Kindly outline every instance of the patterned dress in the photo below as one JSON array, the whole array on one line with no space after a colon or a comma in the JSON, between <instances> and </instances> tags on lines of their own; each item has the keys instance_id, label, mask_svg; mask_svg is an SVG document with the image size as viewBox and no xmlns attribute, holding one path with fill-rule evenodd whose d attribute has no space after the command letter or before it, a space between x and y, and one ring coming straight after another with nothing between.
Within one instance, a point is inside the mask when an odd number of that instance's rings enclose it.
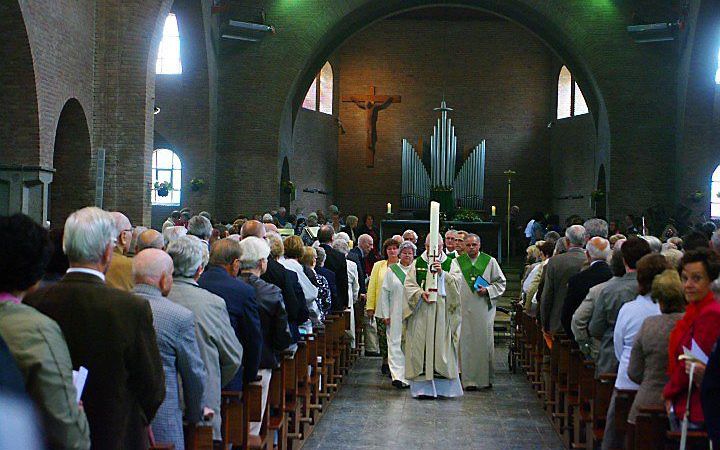
<instances>
[{"instance_id":1,"label":"patterned dress","mask_svg":"<svg viewBox=\"0 0 720 450\"><path fill-rule=\"evenodd\" d=\"M330 288L327 279L322 275L315 273L318 287L318 294L316 300L317 306L321 313L321 320L324 320L325 316L330 313L331 309L332 301Z\"/></svg>"}]
</instances>

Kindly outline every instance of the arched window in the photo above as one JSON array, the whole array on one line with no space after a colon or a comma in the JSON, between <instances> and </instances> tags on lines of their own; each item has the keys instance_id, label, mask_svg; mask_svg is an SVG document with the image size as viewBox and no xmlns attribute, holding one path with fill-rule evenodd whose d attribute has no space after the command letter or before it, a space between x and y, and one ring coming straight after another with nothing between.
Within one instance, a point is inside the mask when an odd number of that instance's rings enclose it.
<instances>
[{"instance_id":1,"label":"arched window","mask_svg":"<svg viewBox=\"0 0 720 450\"><path fill-rule=\"evenodd\" d=\"M716 168L712 175L711 184L711 218L720 218L720 165L716 167Z\"/></svg>"},{"instance_id":2,"label":"arched window","mask_svg":"<svg viewBox=\"0 0 720 450\"><path fill-rule=\"evenodd\" d=\"M322 69L315 78L309 89L303 102L302 107L306 109L317 111L327 114L332 115L333 111L333 71L329 62L326 62Z\"/></svg>"},{"instance_id":3,"label":"arched window","mask_svg":"<svg viewBox=\"0 0 720 450\"><path fill-rule=\"evenodd\" d=\"M182 170L180 159L172 150L166 149L157 149L153 152L152 159L152 184L153 188L151 202L152 205L180 205L181 196ZM156 188L156 183L169 183L173 186L164 197L161 190Z\"/></svg>"},{"instance_id":4,"label":"arched window","mask_svg":"<svg viewBox=\"0 0 720 450\"><path fill-rule=\"evenodd\" d=\"M589 110L585 98L578 84L566 66L563 66L558 77L558 91L557 114L557 120L589 113Z\"/></svg>"},{"instance_id":5,"label":"arched window","mask_svg":"<svg viewBox=\"0 0 720 450\"><path fill-rule=\"evenodd\" d=\"M170 13L167 17L164 26L162 39L159 46L158 56L156 64L156 74L182 74L182 66L180 54L180 38L176 14Z\"/></svg>"}]
</instances>

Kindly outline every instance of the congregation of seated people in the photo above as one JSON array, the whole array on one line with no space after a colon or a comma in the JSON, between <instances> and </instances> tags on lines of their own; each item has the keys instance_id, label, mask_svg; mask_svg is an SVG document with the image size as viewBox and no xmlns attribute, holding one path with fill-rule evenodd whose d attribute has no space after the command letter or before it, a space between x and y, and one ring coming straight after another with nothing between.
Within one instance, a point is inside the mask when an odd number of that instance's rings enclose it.
<instances>
[{"instance_id":1,"label":"congregation of seated people","mask_svg":"<svg viewBox=\"0 0 720 450\"><path fill-rule=\"evenodd\" d=\"M526 358L538 360L524 366L539 395L543 398L560 435L566 434L565 444L574 448L635 449L638 441L649 436L636 437L633 430L640 415L655 410L662 411L665 423L660 434L669 438L682 435L683 428L698 440L687 442L688 448L707 448L710 440L718 448L720 440L720 232L712 221L695 225L681 237L674 226L669 226L656 237L649 234L645 223L639 226L631 215L626 218L624 231L616 223L595 218L584 221L578 217L571 218L564 230L539 213L525 227L526 262L521 281L521 295L516 310L538 329L537 353L533 354L532 335L525 331ZM573 400L573 395L583 396L582 376L571 372L583 369L562 368L568 358L576 358L578 366L592 368L597 383L612 383L604 404L598 398L600 389L594 391L595 398ZM584 434L583 423L594 419L585 417L584 404L592 408L592 401L601 427ZM563 395L569 396L564 406L557 404ZM574 423L570 417L574 412L581 416ZM679 440L663 448L677 448ZM564 361L559 354L566 350Z\"/></svg>"},{"instance_id":2,"label":"congregation of seated people","mask_svg":"<svg viewBox=\"0 0 720 450\"><path fill-rule=\"evenodd\" d=\"M207 211L194 215L187 209L173 212L158 230L133 225L126 215L89 206L71 213L61 229L47 230L22 213L0 219L0 388L0 420L18 427L15 436L3 435L1 448L106 449L186 448L187 426L206 426L217 448L226 433L222 421L224 392L241 392L250 384L261 386L261 416L265 415L272 376L287 354L294 354L302 337L325 327L327 317L351 309L365 291L365 268L371 269L377 255L369 251L378 234L370 215L360 229L354 215L341 219L337 208L331 207L327 220L321 211L304 217L287 216L284 208L253 218L239 217L227 224L213 221ZM317 237L306 246L303 223L312 222L320 226ZM262 422L249 421L249 436L260 435ZM355 258L348 255L359 239L365 251ZM344 332L354 340L354 325ZM280 435L269 438L277 443Z\"/></svg>"}]
</instances>

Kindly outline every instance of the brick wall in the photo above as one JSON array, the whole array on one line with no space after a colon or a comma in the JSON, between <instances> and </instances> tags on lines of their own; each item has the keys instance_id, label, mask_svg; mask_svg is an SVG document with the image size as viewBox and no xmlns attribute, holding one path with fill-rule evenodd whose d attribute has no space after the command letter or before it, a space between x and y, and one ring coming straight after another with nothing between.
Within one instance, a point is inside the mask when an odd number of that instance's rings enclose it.
<instances>
[{"instance_id":1,"label":"brick wall","mask_svg":"<svg viewBox=\"0 0 720 450\"><path fill-rule=\"evenodd\" d=\"M295 125L292 148L293 152L289 159L290 167L290 180L294 182L297 191L296 199L291 205L291 212L295 213L295 208L300 208L307 214L320 208L324 210L332 203L335 197L336 169L338 165L338 129L335 117L318 112L302 109L298 114ZM303 192L304 189L316 189L330 193L330 195Z\"/></svg>"},{"instance_id":2,"label":"brick wall","mask_svg":"<svg viewBox=\"0 0 720 450\"><path fill-rule=\"evenodd\" d=\"M155 104L162 109L160 113L154 116L155 135L161 135L178 155L182 163L182 207L186 206L197 212L204 210L212 211L214 207L215 183L215 150L211 142L211 125L208 59L205 43L205 30L200 3L194 0L176 0L172 9L177 17L181 40L181 56L183 67L182 75L156 75ZM152 227L159 227L167 216L167 208L153 206ZM206 184L200 191L194 192L190 190L190 181L194 178L205 179ZM160 147L156 141L153 148Z\"/></svg>"},{"instance_id":3,"label":"brick wall","mask_svg":"<svg viewBox=\"0 0 720 450\"><path fill-rule=\"evenodd\" d=\"M519 26L503 20L446 22L437 20L392 19L380 22L353 36L336 53L341 73L339 95L365 94L369 85L376 85L379 94L402 95L402 102L379 112L375 167L365 168L365 112L352 103L340 103L340 118L346 131L340 138L336 200L342 209L360 215L367 211L379 215L385 212L386 203L390 202L399 207L401 188L401 141L403 137L416 144L420 136L427 144L437 118L436 108L444 96L449 106L455 109L450 115L456 128L459 151L467 152L486 139L486 177L485 190L486 206L496 205L499 211L505 210L507 182L503 171L513 168L518 174L513 184L515 201L524 211L534 205L547 205L550 201L550 190L539 187L551 185L551 177L547 128L554 101L552 69L557 63L553 54L542 42Z\"/></svg>"}]
</instances>

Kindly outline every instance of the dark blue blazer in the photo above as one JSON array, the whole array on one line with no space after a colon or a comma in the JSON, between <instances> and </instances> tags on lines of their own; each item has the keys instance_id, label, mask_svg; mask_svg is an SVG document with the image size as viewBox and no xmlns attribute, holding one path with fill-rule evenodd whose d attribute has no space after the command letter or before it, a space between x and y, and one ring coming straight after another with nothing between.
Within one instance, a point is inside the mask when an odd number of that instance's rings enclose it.
<instances>
[{"instance_id":1,"label":"dark blue blazer","mask_svg":"<svg viewBox=\"0 0 720 450\"><path fill-rule=\"evenodd\" d=\"M563 304L561 315L561 323L565 332L570 337L574 337L571 328L572 317L585 298L592 287L598 284L608 281L612 276L612 272L608 264L604 261L600 261L585 269L569 278L567 294Z\"/></svg>"},{"instance_id":2,"label":"dark blue blazer","mask_svg":"<svg viewBox=\"0 0 720 450\"><path fill-rule=\"evenodd\" d=\"M701 399L705 422L709 438L713 441L714 447L720 445L720 338L714 348L710 356L701 388Z\"/></svg>"},{"instance_id":3,"label":"dark blue blazer","mask_svg":"<svg viewBox=\"0 0 720 450\"><path fill-rule=\"evenodd\" d=\"M253 287L239 279L231 276L223 267L209 265L198 281L199 286L217 295L225 300L231 324L239 341L243 347L242 369L238 372L233 380L224 389L237 391L242 390L243 383L252 382L256 378L260 363L263 341L258 307L255 297L255 291Z\"/></svg>"}]
</instances>

